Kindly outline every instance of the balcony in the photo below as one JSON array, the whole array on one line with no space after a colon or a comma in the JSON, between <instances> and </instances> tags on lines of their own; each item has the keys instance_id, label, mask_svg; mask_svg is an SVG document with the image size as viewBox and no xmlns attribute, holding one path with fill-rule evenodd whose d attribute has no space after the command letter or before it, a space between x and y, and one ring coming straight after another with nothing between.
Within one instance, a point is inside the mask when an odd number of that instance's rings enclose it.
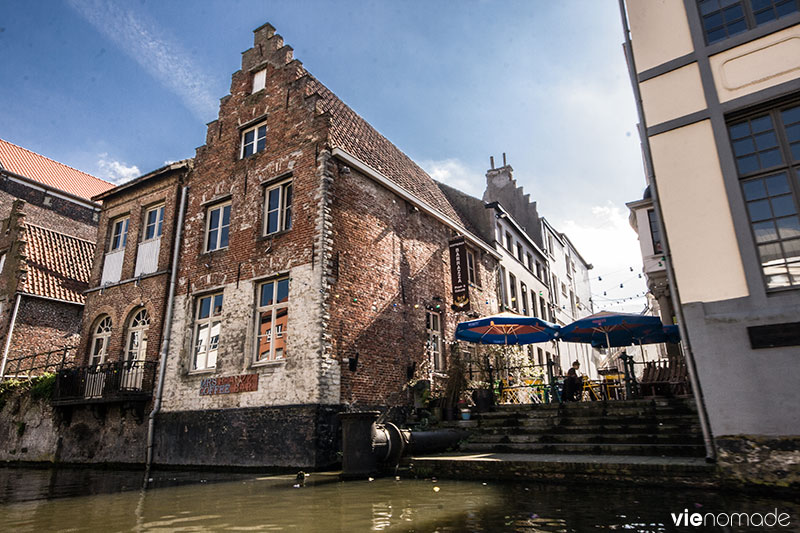
<instances>
[{"instance_id":1,"label":"balcony","mask_svg":"<svg viewBox=\"0 0 800 533\"><path fill-rule=\"evenodd\" d=\"M111 362L93 366L62 369L57 373L52 405L59 406L98 403L133 402L146 402L151 399L154 388L157 364L152 361L126 361L122 362Z\"/></svg>"}]
</instances>

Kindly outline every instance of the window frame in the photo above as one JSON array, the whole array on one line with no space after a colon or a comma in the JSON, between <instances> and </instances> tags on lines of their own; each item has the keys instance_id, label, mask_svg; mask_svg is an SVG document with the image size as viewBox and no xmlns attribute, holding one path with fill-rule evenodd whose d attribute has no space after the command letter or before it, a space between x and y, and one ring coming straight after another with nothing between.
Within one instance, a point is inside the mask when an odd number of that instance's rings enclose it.
<instances>
[{"instance_id":1,"label":"window frame","mask_svg":"<svg viewBox=\"0 0 800 533\"><path fill-rule=\"evenodd\" d=\"M756 20L756 11L752 4L752 0L738 0L736 3L721 9L708 13L704 15L701 8L701 3L708 0L696 0L695 2L700 28L703 34L704 40L707 45L713 45L719 43L736 36L741 35L758 28L763 25L776 21L800 11L800 0L783 1L781 5L790 5L794 3L796 9L782 15L778 15L774 18L760 22ZM715 15L720 15L724 22L725 18L723 12L734 7L737 3L741 7L742 17L735 22L743 21L745 26L744 29L732 33L728 33L728 27L726 23L716 29L724 29L725 36L711 40L709 38L709 32L705 25L705 19ZM761 9L758 13L762 13L770 9L774 11L777 7L770 1L770 7L766 9Z\"/></svg>"},{"instance_id":2,"label":"window frame","mask_svg":"<svg viewBox=\"0 0 800 533\"><path fill-rule=\"evenodd\" d=\"M266 88L266 67L253 71L252 76L251 90L251 94L258 93Z\"/></svg>"},{"instance_id":3,"label":"window frame","mask_svg":"<svg viewBox=\"0 0 800 533\"><path fill-rule=\"evenodd\" d=\"M479 274L479 267L476 254L471 248L466 248L466 254L468 278L469 283L479 287L481 286Z\"/></svg>"},{"instance_id":4,"label":"window frame","mask_svg":"<svg viewBox=\"0 0 800 533\"><path fill-rule=\"evenodd\" d=\"M443 321L442 313L438 311L430 309L426 309L425 327L426 331L426 350L432 359L432 367L434 372L442 373L446 371L446 362L444 356L443 329ZM438 325L438 330L432 327L434 317Z\"/></svg>"},{"instance_id":5,"label":"window frame","mask_svg":"<svg viewBox=\"0 0 800 533\"><path fill-rule=\"evenodd\" d=\"M125 249L127 245L127 238L129 226L130 216L126 214L112 219L110 223L111 231L108 246L108 253L116 252ZM122 227L120 233L117 233L117 228L118 226ZM120 238L119 242L115 244L117 237Z\"/></svg>"},{"instance_id":6,"label":"window frame","mask_svg":"<svg viewBox=\"0 0 800 533\"><path fill-rule=\"evenodd\" d=\"M264 187L264 196L262 212L262 236L266 237L290 230L292 226L293 218L294 188L293 179L289 178L281 181L269 184ZM275 210L269 209L269 205L270 193L277 190L279 194L278 206L277 210L278 216L277 228L273 231L269 232L269 214ZM289 201L288 205L286 205L286 199L288 195ZM290 191L287 196L286 190Z\"/></svg>"},{"instance_id":7,"label":"window frame","mask_svg":"<svg viewBox=\"0 0 800 533\"><path fill-rule=\"evenodd\" d=\"M663 243L661 239L660 232L656 217L655 209L648 209L647 214L650 231L651 241L653 248L653 255L663 254Z\"/></svg>"},{"instance_id":8,"label":"window frame","mask_svg":"<svg viewBox=\"0 0 800 533\"><path fill-rule=\"evenodd\" d=\"M520 310L521 314L526 316L530 316L528 304L528 291L527 286L524 282L520 281L520 291L521 305Z\"/></svg>"},{"instance_id":9,"label":"window frame","mask_svg":"<svg viewBox=\"0 0 800 533\"><path fill-rule=\"evenodd\" d=\"M206 372L215 370L219 354L221 332L222 316L224 305L224 294L222 290L216 292L199 295L195 297L192 326L193 330L191 350L191 372ZM205 344L206 348L203 353L203 366L198 365L199 360L198 343L200 339L200 328L208 324L206 340ZM207 317L201 317L202 302L207 299L209 300L209 313ZM218 326L216 339L216 343L212 349L213 330L215 326ZM214 364L209 366L209 354L214 351ZM215 305L218 297L220 297L219 311L217 313Z\"/></svg>"},{"instance_id":10,"label":"window frame","mask_svg":"<svg viewBox=\"0 0 800 533\"><path fill-rule=\"evenodd\" d=\"M265 280L257 284L254 320L254 346L252 360L254 366L275 363L280 363L286 360L288 352L286 344L288 332L288 313L291 289L289 275L283 275ZM273 284L273 304L261 304L263 287ZM263 335L260 331L262 313L270 313L270 330ZM269 354L263 358L259 357L262 336L267 337L269 341ZM286 281L286 300L282 302L277 301L278 292L278 284ZM278 326L284 325L278 323L278 313L285 309L286 327L278 331ZM276 347L278 338L284 339L281 357L276 356Z\"/></svg>"},{"instance_id":11,"label":"window frame","mask_svg":"<svg viewBox=\"0 0 800 533\"><path fill-rule=\"evenodd\" d=\"M226 249L230 246L230 230L232 214L232 201L229 200L211 205L206 208L205 233L204 231L203 249L204 253L214 252L219 250ZM211 229L211 213L216 210L220 210L220 215L218 219L219 224L214 231L217 231L216 247L212 248L209 247L209 241ZM228 241L225 246L221 246L223 229L227 229L227 237ZM229 208L228 213L228 222L227 226L223 225L224 213L225 206Z\"/></svg>"},{"instance_id":12,"label":"window frame","mask_svg":"<svg viewBox=\"0 0 800 533\"><path fill-rule=\"evenodd\" d=\"M239 159L245 159L262 152L266 151L266 145L268 128L266 119L254 125L242 128L240 136L240 144ZM246 135L251 132L253 132L253 139L251 143L246 142ZM246 147L253 144L253 152L246 154ZM258 149L259 145L263 139L263 145L261 149ZM260 136L260 131L263 127L263 137Z\"/></svg>"},{"instance_id":13,"label":"window frame","mask_svg":"<svg viewBox=\"0 0 800 533\"><path fill-rule=\"evenodd\" d=\"M158 239L163 235L163 227L165 208L165 204L161 203L150 207L145 210L142 220L142 242L146 242ZM149 215L155 212L156 215L155 221L151 224L149 220ZM153 229L153 236L148 237L148 231L151 226Z\"/></svg>"},{"instance_id":14,"label":"window frame","mask_svg":"<svg viewBox=\"0 0 800 533\"><path fill-rule=\"evenodd\" d=\"M509 272L509 285L510 303L511 307L515 312L519 312L519 306L517 300L517 282L516 277L513 273Z\"/></svg>"},{"instance_id":15,"label":"window frame","mask_svg":"<svg viewBox=\"0 0 800 533\"><path fill-rule=\"evenodd\" d=\"M113 321L109 314L103 314L96 319L92 331L88 363L90 367L98 366L104 364L108 354L108 346L110 337L113 331ZM100 342L100 351L97 352L98 342Z\"/></svg>"},{"instance_id":16,"label":"window frame","mask_svg":"<svg viewBox=\"0 0 800 533\"><path fill-rule=\"evenodd\" d=\"M800 289L800 281L792 282L791 264L800 268L800 259L790 263L783 243L798 241L794 237L783 238L779 235L781 228L777 226L777 221L793 217L800 219L800 157L794 158L792 144L799 146L795 140L793 144L787 134L789 128L800 128L800 122L792 122L788 128L783 117L784 112L800 108L800 100L794 99L767 106L763 106L727 118L726 124L733 162L736 173L747 223L765 291L769 293ZM738 154L735 144L750 138L754 139L771 132L775 135L777 150L781 157L781 163L761 167L761 153L769 150L759 149L755 145L756 151ZM780 250L788 285L771 286L760 251L761 246L777 245ZM785 175L788 188L788 193L770 194L767 189L767 179ZM780 198L788 195L794 208L794 214L775 214L773 198ZM766 201L770 211L770 217L753 221L749 205L753 203ZM772 221L775 232L775 239L759 241L756 225ZM746 184L762 181L766 196L748 200L745 188ZM758 168L742 172L738 159L755 155L759 163ZM769 116L772 129L755 132L752 126L753 122ZM748 123L749 136L733 138L731 129Z\"/></svg>"},{"instance_id":17,"label":"window frame","mask_svg":"<svg viewBox=\"0 0 800 533\"><path fill-rule=\"evenodd\" d=\"M125 362L131 362L144 361L146 358L147 342L147 334L152 320L149 313L145 307L141 307L132 313L128 322L126 341L123 357ZM134 338L135 334L140 334L135 353L135 357L131 357L132 353L131 345ZM134 325L134 322L138 319L141 323ZM144 317L140 319L138 317L144 312Z\"/></svg>"},{"instance_id":18,"label":"window frame","mask_svg":"<svg viewBox=\"0 0 800 533\"><path fill-rule=\"evenodd\" d=\"M513 238L510 232L506 231L505 232L505 246L508 252L509 251L512 255L514 254L513 245Z\"/></svg>"}]
</instances>

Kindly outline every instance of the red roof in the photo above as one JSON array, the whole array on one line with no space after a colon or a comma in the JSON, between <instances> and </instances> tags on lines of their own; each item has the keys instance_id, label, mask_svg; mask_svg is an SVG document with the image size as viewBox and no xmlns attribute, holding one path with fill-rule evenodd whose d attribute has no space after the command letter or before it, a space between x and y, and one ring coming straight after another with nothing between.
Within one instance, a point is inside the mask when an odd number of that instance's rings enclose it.
<instances>
[{"instance_id":1,"label":"red roof","mask_svg":"<svg viewBox=\"0 0 800 533\"><path fill-rule=\"evenodd\" d=\"M0 167L15 174L19 175L75 196L90 200L94 196L114 187L115 185L86 173L80 171L4 140L0 139Z\"/></svg>"},{"instance_id":2,"label":"red roof","mask_svg":"<svg viewBox=\"0 0 800 533\"><path fill-rule=\"evenodd\" d=\"M21 289L24 293L82 304L86 301L83 293L88 287L95 247L94 243L34 225L25 224L25 252L27 267L27 276Z\"/></svg>"}]
</instances>

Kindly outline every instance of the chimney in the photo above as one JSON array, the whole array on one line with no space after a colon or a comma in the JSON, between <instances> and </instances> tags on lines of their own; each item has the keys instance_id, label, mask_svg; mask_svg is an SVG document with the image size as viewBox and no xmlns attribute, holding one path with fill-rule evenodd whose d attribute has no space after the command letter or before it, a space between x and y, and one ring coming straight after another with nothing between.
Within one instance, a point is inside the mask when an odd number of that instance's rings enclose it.
<instances>
[{"instance_id":1,"label":"chimney","mask_svg":"<svg viewBox=\"0 0 800 533\"><path fill-rule=\"evenodd\" d=\"M490 156L490 168L493 169L495 168L494 161L494 160L493 156Z\"/></svg>"}]
</instances>

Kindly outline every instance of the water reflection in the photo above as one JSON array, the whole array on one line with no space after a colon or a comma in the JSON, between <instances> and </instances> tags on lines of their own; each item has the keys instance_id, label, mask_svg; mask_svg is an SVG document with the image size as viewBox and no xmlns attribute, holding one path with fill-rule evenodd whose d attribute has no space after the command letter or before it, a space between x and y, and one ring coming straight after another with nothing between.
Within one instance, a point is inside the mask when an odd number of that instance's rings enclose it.
<instances>
[{"instance_id":1,"label":"water reflection","mask_svg":"<svg viewBox=\"0 0 800 533\"><path fill-rule=\"evenodd\" d=\"M154 474L154 490L138 491L142 473L117 471L0 469L0 531L134 531L138 532L195 531L395 531L484 532L507 531L544 532L581 532L603 530L619 530L649 532L702 530L674 528L669 514L688 508L692 512L767 512L776 507L792 514L792 526L798 525L798 505L793 503L703 491L673 491L637 488L462 482L386 478L371 481L341 483L335 475L312 474L303 488L294 488L295 476L212 475L194 472Z\"/></svg>"}]
</instances>

